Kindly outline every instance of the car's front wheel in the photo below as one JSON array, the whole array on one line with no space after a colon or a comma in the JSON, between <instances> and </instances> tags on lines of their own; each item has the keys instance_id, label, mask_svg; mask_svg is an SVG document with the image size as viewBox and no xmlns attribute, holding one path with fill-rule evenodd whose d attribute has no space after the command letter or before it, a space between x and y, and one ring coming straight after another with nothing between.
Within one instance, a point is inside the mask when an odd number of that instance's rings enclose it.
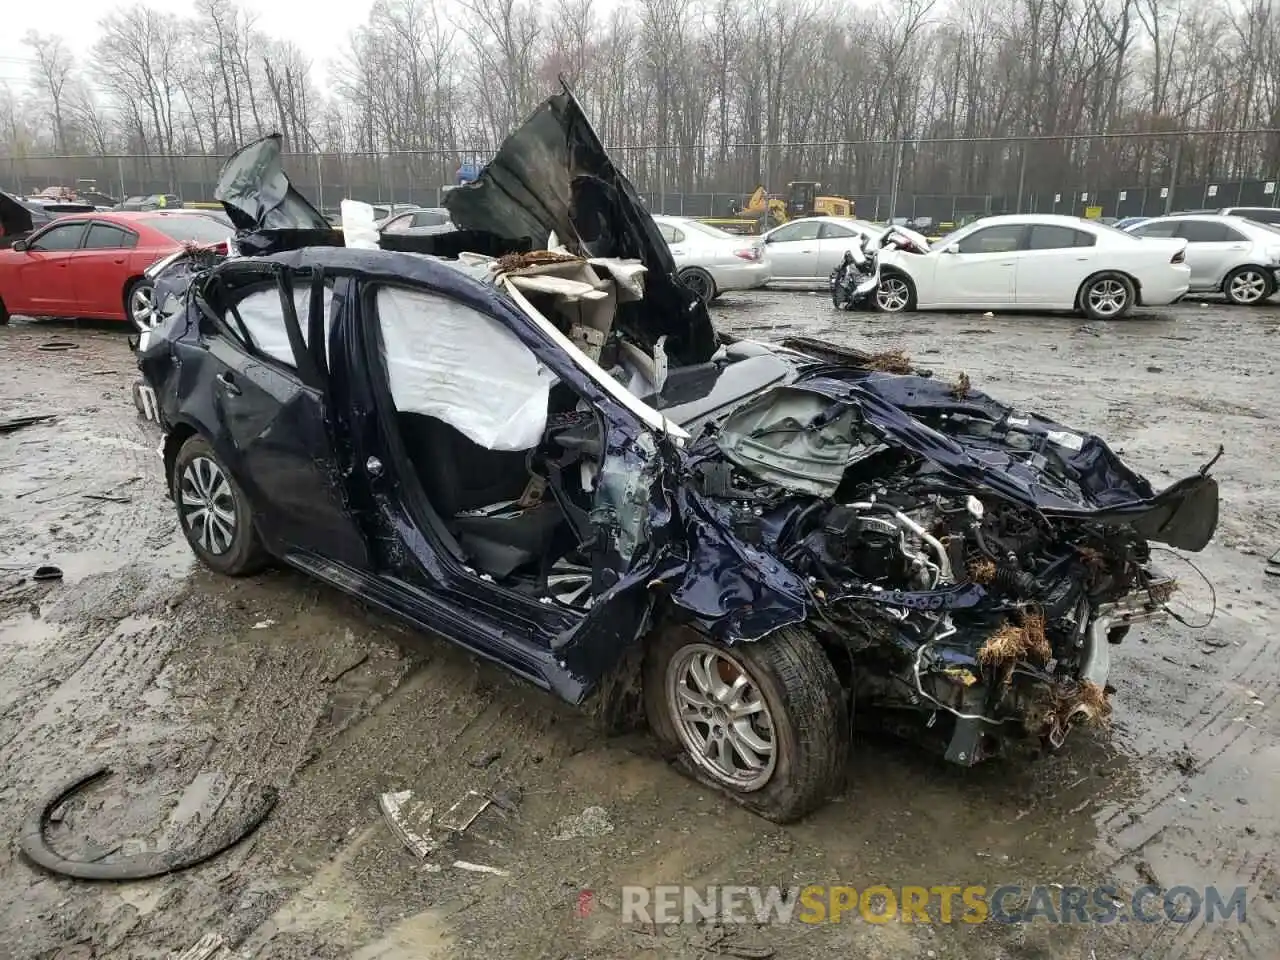
<instances>
[{"instance_id":1,"label":"car's front wheel","mask_svg":"<svg viewBox=\"0 0 1280 960\"><path fill-rule=\"evenodd\" d=\"M1081 289L1079 299L1080 308L1090 320L1096 321L1121 319L1131 311L1136 302L1136 292L1133 284L1128 277L1118 273L1103 273L1088 279Z\"/></svg>"},{"instance_id":2,"label":"car's front wheel","mask_svg":"<svg viewBox=\"0 0 1280 960\"><path fill-rule=\"evenodd\" d=\"M10 318L10 316L2 298L0 300L0 325L4 325L8 323Z\"/></svg>"},{"instance_id":3,"label":"car's front wheel","mask_svg":"<svg viewBox=\"0 0 1280 960\"><path fill-rule=\"evenodd\" d=\"M251 505L243 491L203 437L194 434L184 442L174 461L171 485L181 528L191 548L201 562L217 572L230 576L240 576L257 572L266 564L268 557L253 526Z\"/></svg>"},{"instance_id":4,"label":"car's front wheel","mask_svg":"<svg viewBox=\"0 0 1280 960\"><path fill-rule=\"evenodd\" d=\"M644 670L645 708L651 727L662 740L682 751L685 768L704 782L710 783L758 814L776 822L793 821L820 806L839 788L849 749L849 724L843 691L829 660L814 638L804 629L786 628L758 641L725 646L688 627L670 627L655 637L646 654Z\"/></svg>"},{"instance_id":5,"label":"car's front wheel","mask_svg":"<svg viewBox=\"0 0 1280 960\"><path fill-rule=\"evenodd\" d=\"M876 292L875 301L878 311L886 313L896 313L915 309L915 292L910 280L902 275L894 273L884 275Z\"/></svg>"},{"instance_id":6,"label":"car's front wheel","mask_svg":"<svg viewBox=\"0 0 1280 960\"><path fill-rule=\"evenodd\" d=\"M1223 291L1228 301L1236 305L1252 305L1264 300L1275 292L1273 282L1268 274L1259 268L1252 266L1244 266L1231 271L1224 280Z\"/></svg>"}]
</instances>

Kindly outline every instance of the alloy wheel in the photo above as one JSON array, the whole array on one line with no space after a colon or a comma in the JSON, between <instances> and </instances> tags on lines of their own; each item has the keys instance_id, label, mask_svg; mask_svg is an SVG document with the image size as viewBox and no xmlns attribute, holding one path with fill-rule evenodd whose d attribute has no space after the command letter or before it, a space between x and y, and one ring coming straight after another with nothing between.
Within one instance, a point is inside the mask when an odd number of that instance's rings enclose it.
<instances>
[{"instance_id":1,"label":"alloy wheel","mask_svg":"<svg viewBox=\"0 0 1280 960\"><path fill-rule=\"evenodd\" d=\"M200 455L187 464L182 474L179 493L179 508L183 522L203 549L214 555L224 554L230 549L236 535L236 519L234 495L229 480L215 461Z\"/></svg>"},{"instance_id":2,"label":"alloy wheel","mask_svg":"<svg viewBox=\"0 0 1280 960\"><path fill-rule=\"evenodd\" d=\"M140 284L131 291L129 298L129 305L130 317L139 331L146 331L154 328L160 322L161 318L156 308L154 292L154 288L146 285Z\"/></svg>"},{"instance_id":3,"label":"alloy wheel","mask_svg":"<svg viewBox=\"0 0 1280 960\"><path fill-rule=\"evenodd\" d=\"M546 588L550 598L561 604L578 609L590 609L594 598L591 593L593 582L592 568L561 558L553 564L547 576Z\"/></svg>"},{"instance_id":4,"label":"alloy wheel","mask_svg":"<svg viewBox=\"0 0 1280 960\"><path fill-rule=\"evenodd\" d=\"M884 312L900 312L906 309L909 301L909 289L905 280L897 277L888 277L882 280L876 294L877 306Z\"/></svg>"},{"instance_id":5,"label":"alloy wheel","mask_svg":"<svg viewBox=\"0 0 1280 960\"><path fill-rule=\"evenodd\" d=\"M741 662L724 650L704 643L686 645L668 662L665 681L667 706L678 736L693 762L718 782L741 791L759 790L769 782L777 765L777 743L773 719L763 693Z\"/></svg>"},{"instance_id":6,"label":"alloy wheel","mask_svg":"<svg viewBox=\"0 0 1280 960\"><path fill-rule=\"evenodd\" d=\"M1265 277L1257 271L1247 270L1234 275L1229 284L1228 295L1233 302L1240 304L1249 304L1256 303L1264 297L1267 284Z\"/></svg>"},{"instance_id":7,"label":"alloy wheel","mask_svg":"<svg viewBox=\"0 0 1280 960\"><path fill-rule=\"evenodd\" d=\"M1103 279L1091 285L1087 293L1088 302L1092 310L1097 316L1106 317L1116 316L1122 312L1127 305L1129 294L1124 284L1118 280L1112 279Z\"/></svg>"}]
</instances>

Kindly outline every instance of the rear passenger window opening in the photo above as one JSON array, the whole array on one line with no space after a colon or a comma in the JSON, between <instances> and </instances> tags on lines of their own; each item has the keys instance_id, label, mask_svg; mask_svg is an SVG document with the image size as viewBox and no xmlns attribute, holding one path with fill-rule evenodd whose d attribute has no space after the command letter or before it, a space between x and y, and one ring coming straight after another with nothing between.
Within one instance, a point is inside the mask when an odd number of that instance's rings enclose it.
<instances>
[{"instance_id":1,"label":"rear passenger window opening","mask_svg":"<svg viewBox=\"0 0 1280 960\"><path fill-rule=\"evenodd\" d=\"M404 454L396 474L409 474L421 497L405 497L406 509L424 502L435 522L422 524L450 542L443 544L473 572L529 598L585 611L592 600L591 513L602 451L603 426L597 414L572 387L560 381L511 330L469 306L431 291L379 284L363 301L376 318L377 373L392 407L383 424L392 424L399 440L388 445Z\"/></svg>"}]
</instances>

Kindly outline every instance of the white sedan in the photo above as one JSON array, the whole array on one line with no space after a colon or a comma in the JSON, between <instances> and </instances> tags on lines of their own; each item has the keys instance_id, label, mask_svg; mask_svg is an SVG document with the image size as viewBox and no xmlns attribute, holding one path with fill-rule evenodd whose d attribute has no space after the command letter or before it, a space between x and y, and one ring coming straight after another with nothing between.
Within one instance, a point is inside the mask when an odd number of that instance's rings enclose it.
<instances>
[{"instance_id":1,"label":"white sedan","mask_svg":"<svg viewBox=\"0 0 1280 960\"><path fill-rule=\"evenodd\" d=\"M763 242L758 238L731 234L690 218L659 215L653 218L675 261L680 279L707 303L729 290L747 290L764 286L771 278L770 265L765 255Z\"/></svg>"},{"instance_id":2,"label":"white sedan","mask_svg":"<svg viewBox=\"0 0 1280 960\"><path fill-rule=\"evenodd\" d=\"M882 278L876 305L885 313L914 309L1080 311L1094 320L1120 319L1136 305L1160 306L1175 302L1187 292L1191 281L1183 239L1141 240L1107 225L1077 217L1045 215L1005 215L980 219L939 240L925 255L887 250L880 258Z\"/></svg>"}]
</instances>

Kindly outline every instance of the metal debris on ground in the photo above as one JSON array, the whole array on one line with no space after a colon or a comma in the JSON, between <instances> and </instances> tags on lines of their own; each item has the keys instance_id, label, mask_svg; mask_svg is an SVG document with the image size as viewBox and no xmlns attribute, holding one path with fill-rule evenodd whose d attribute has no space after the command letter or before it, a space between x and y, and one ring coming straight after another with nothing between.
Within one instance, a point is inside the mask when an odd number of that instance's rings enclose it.
<instances>
[{"instance_id":1,"label":"metal debris on ground","mask_svg":"<svg viewBox=\"0 0 1280 960\"><path fill-rule=\"evenodd\" d=\"M452 865L454 868L471 872L489 874L497 876L506 877L510 876L509 871L496 867L459 860L455 860Z\"/></svg>"},{"instance_id":2,"label":"metal debris on ground","mask_svg":"<svg viewBox=\"0 0 1280 960\"><path fill-rule=\"evenodd\" d=\"M47 581L60 580L64 577L61 569L54 565L42 565L36 568L32 575L32 579L38 581Z\"/></svg>"},{"instance_id":3,"label":"metal debris on ground","mask_svg":"<svg viewBox=\"0 0 1280 960\"><path fill-rule=\"evenodd\" d=\"M37 415L33 416L18 417L6 420L0 422L0 434L5 434L19 430L25 427L56 420L56 415Z\"/></svg>"},{"instance_id":4,"label":"metal debris on ground","mask_svg":"<svg viewBox=\"0 0 1280 960\"><path fill-rule=\"evenodd\" d=\"M431 820L434 811L422 801L411 803L414 793L410 790L383 793L379 797L379 805L385 819L392 831L403 844L420 859L425 859L438 848L439 843L425 831Z\"/></svg>"},{"instance_id":5,"label":"metal debris on ground","mask_svg":"<svg viewBox=\"0 0 1280 960\"><path fill-rule=\"evenodd\" d=\"M468 790L466 794L460 799L440 818L436 821L437 825L456 832L464 832L475 820L492 802L489 797L474 790Z\"/></svg>"},{"instance_id":6,"label":"metal debris on ground","mask_svg":"<svg viewBox=\"0 0 1280 960\"><path fill-rule=\"evenodd\" d=\"M193 945L179 953L170 954L169 960L232 960L234 955L226 944L226 939L219 933L210 933L203 936Z\"/></svg>"},{"instance_id":7,"label":"metal debris on ground","mask_svg":"<svg viewBox=\"0 0 1280 960\"><path fill-rule=\"evenodd\" d=\"M560 840L589 839L604 836L613 832L614 826L606 810L599 806L588 806L582 813L564 818L558 821L553 839Z\"/></svg>"},{"instance_id":8,"label":"metal debris on ground","mask_svg":"<svg viewBox=\"0 0 1280 960\"><path fill-rule=\"evenodd\" d=\"M1265 567L1265 572L1269 575L1280 576L1280 548L1266 560Z\"/></svg>"}]
</instances>

